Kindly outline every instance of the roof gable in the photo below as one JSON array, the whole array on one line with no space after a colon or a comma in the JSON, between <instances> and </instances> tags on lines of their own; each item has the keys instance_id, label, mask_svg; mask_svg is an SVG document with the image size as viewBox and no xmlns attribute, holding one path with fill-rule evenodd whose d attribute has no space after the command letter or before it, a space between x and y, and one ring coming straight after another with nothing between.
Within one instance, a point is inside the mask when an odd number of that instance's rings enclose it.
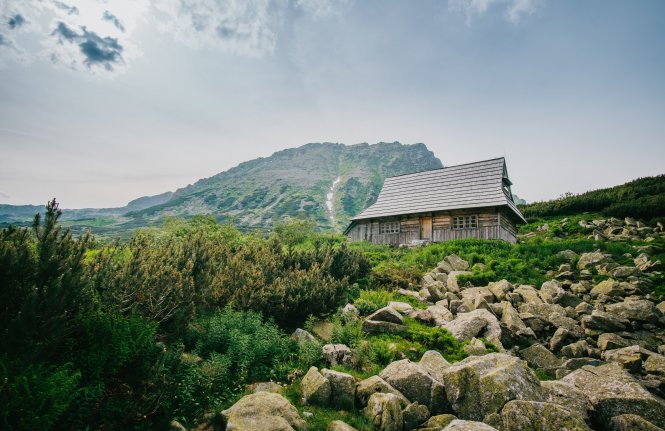
<instances>
[{"instance_id":1,"label":"roof gable","mask_svg":"<svg viewBox=\"0 0 665 431\"><path fill-rule=\"evenodd\" d=\"M507 206L520 220L526 221L513 202L508 192L504 190L504 181L510 186L504 158L498 158L489 160L386 178L382 189L376 202L351 220L355 220L427 212L480 207Z\"/></svg>"}]
</instances>

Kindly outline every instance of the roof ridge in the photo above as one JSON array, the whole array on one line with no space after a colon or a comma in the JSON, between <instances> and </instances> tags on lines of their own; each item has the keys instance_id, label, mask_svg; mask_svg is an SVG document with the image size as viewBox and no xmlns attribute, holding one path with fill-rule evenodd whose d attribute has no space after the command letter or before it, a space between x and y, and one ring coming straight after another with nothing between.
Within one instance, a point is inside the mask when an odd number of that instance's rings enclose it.
<instances>
[{"instance_id":1,"label":"roof ridge","mask_svg":"<svg viewBox=\"0 0 665 431\"><path fill-rule=\"evenodd\" d=\"M478 164L491 161L499 160L503 159L505 163L505 157L497 157L473 162L469 162L455 165L445 166L441 168L438 168L413 172L386 177L385 179L394 178L423 173L444 170L464 166L475 164Z\"/></svg>"}]
</instances>

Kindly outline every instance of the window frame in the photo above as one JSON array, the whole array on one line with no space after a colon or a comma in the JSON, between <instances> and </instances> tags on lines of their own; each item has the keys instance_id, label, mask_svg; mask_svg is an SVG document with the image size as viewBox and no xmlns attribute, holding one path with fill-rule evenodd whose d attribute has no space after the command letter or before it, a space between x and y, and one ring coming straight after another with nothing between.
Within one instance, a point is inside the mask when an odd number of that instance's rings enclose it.
<instances>
[{"instance_id":1,"label":"window frame","mask_svg":"<svg viewBox=\"0 0 665 431\"><path fill-rule=\"evenodd\" d=\"M380 222L379 229L379 233L382 234L396 234L400 233L401 229L401 225L400 221L382 221L384 222Z\"/></svg>"},{"instance_id":2,"label":"window frame","mask_svg":"<svg viewBox=\"0 0 665 431\"><path fill-rule=\"evenodd\" d=\"M469 229L478 229L478 216L475 214L471 215L452 216L452 229L456 230Z\"/></svg>"}]
</instances>

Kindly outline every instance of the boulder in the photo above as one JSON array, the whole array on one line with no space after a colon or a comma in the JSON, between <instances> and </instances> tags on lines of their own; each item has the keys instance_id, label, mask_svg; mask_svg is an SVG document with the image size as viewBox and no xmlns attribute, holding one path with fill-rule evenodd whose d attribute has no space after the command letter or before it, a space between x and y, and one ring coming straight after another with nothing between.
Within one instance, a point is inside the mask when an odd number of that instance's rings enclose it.
<instances>
[{"instance_id":1,"label":"boulder","mask_svg":"<svg viewBox=\"0 0 665 431\"><path fill-rule=\"evenodd\" d=\"M572 337L569 331L564 328L558 328L554 333L550 339L549 343L549 347L551 351L556 352L558 351L569 342L571 341Z\"/></svg>"},{"instance_id":2,"label":"boulder","mask_svg":"<svg viewBox=\"0 0 665 431\"><path fill-rule=\"evenodd\" d=\"M624 319L619 319L613 315L599 310L595 310L588 316L583 316L580 321L583 329L587 329L596 330L604 332L613 332L625 330L627 321Z\"/></svg>"},{"instance_id":3,"label":"boulder","mask_svg":"<svg viewBox=\"0 0 665 431\"><path fill-rule=\"evenodd\" d=\"M503 300L502 304L501 321L514 336L518 337L535 339L536 335L532 329L528 327L520 317L518 312L512 306L509 302Z\"/></svg>"},{"instance_id":4,"label":"boulder","mask_svg":"<svg viewBox=\"0 0 665 431\"><path fill-rule=\"evenodd\" d=\"M427 310L430 314L434 323L438 327L443 326L449 322L453 320L454 317L451 311L444 307L439 305L428 306Z\"/></svg>"},{"instance_id":5,"label":"boulder","mask_svg":"<svg viewBox=\"0 0 665 431\"><path fill-rule=\"evenodd\" d=\"M511 292L515 287L506 280L504 279L497 282L489 283L488 288L498 301L505 301L507 293Z\"/></svg>"},{"instance_id":6,"label":"boulder","mask_svg":"<svg viewBox=\"0 0 665 431\"><path fill-rule=\"evenodd\" d=\"M625 319L642 322L657 322L660 316L660 313L653 302L644 299L640 300L630 300L628 299L620 303L610 304L605 307L605 311L609 314L621 319Z\"/></svg>"},{"instance_id":7,"label":"boulder","mask_svg":"<svg viewBox=\"0 0 665 431\"><path fill-rule=\"evenodd\" d=\"M472 421L455 419L442 430L445 431L497 431L497 429L491 426L481 422Z\"/></svg>"},{"instance_id":8,"label":"boulder","mask_svg":"<svg viewBox=\"0 0 665 431\"><path fill-rule=\"evenodd\" d=\"M583 393L592 408L592 419L599 424L607 428L612 417L623 414L635 414L648 420L661 427L665 426L665 401L653 395L643 387L629 374L617 364L608 364L597 367L585 366L564 377L562 381L572 384Z\"/></svg>"},{"instance_id":9,"label":"boulder","mask_svg":"<svg viewBox=\"0 0 665 431\"><path fill-rule=\"evenodd\" d=\"M300 417L296 408L285 398L281 395L269 392L259 392L245 396L228 409L221 412L227 424L226 431L283 431L306 430L306 424Z\"/></svg>"},{"instance_id":10,"label":"boulder","mask_svg":"<svg viewBox=\"0 0 665 431\"><path fill-rule=\"evenodd\" d=\"M605 255L599 251L588 253L583 253L580 257L577 264L577 268L581 270L589 268L597 264L607 262L609 258Z\"/></svg>"},{"instance_id":11,"label":"boulder","mask_svg":"<svg viewBox=\"0 0 665 431\"><path fill-rule=\"evenodd\" d=\"M425 284L425 288L429 294L431 301L437 301L443 299L446 291L446 284L440 281L435 281L426 285Z\"/></svg>"},{"instance_id":12,"label":"boulder","mask_svg":"<svg viewBox=\"0 0 665 431\"><path fill-rule=\"evenodd\" d=\"M663 431L663 429L657 426L640 416L632 414L621 414L623 415L614 416L610 421L608 431Z\"/></svg>"},{"instance_id":13,"label":"boulder","mask_svg":"<svg viewBox=\"0 0 665 431\"><path fill-rule=\"evenodd\" d=\"M447 256L443 261L438 264L438 268L446 269L450 268L451 269L443 272L460 271L465 271L469 269L469 263L458 256L454 254L450 254L452 255Z\"/></svg>"},{"instance_id":14,"label":"boulder","mask_svg":"<svg viewBox=\"0 0 665 431\"><path fill-rule=\"evenodd\" d=\"M407 331L407 327L404 325L390 322L378 321L374 321L366 318L363 322L362 328L363 332L379 334L385 333L392 334L397 334L402 333Z\"/></svg>"},{"instance_id":15,"label":"boulder","mask_svg":"<svg viewBox=\"0 0 665 431\"><path fill-rule=\"evenodd\" d=\"M332 391L330 382L319 372L317 367L312 366L304 376L301 383L304 401L305 404L311 404L328 405Z\"/></svg>"},{"instance_id":16,"label":"boulder","mask_svg":"<svg viewBox=\"0 0 665 431\"><path fill-rule=\"evenodd\" d=\"M417 430L428 431L438 431L442 430L449 424L454 420L458 418L451 414L439 414L441 415L436 415L429 418L426 423Z\"/></svg>"},{"instance_id":17,"label":"boulder","mask_svg":"<svg viewBox=\"0 0 665 431\"><path fill-rule=\"evenodd\" d=\"M388 322L398 324L403 324L404 320L400 313L391 307L387 306L378 310L371 314L365 319L378 322Z\"/></svg>"},{"instance_id":18,"label":"boulder","mask_svg":"<svg viewBox=\"0 0 665 431\"><path fill-rule=\"evenodd\" d=\"M648 356L643 365L646 373L654 375L665 376L665 356L655 353Z\"/></svg>"},{"instance_id":19,"label":"boulder","mask_svg":"<svg viewBox=\"0 0 665 431\"><path fill-rule=\"evenodd\" d=\"M626 347L603 352L602 357L607 362L617 363L627 370L633 373L641 373L643 362L653 355L660 356L655 353L645 349L638 345L634 345Z\"/></svg>"},{"instance_id":20,"label":"boulder","mask_svg":"<svg viewBox=\"0 0 665 431\"><path fill-rule=\"evenodd\" d=\"M520 351L519 356L523 359L533 368L548 369L552 369L560 366L562 362L561 359L557 358L553 353L541 344L537 343L529 347Z\"/></svg>"},{"instance_id":21,"label":"boulder","mask_svg":"<svg viewBox=\"0 0 665 431\"><path fill-rule=\"evenodd\" d=\"M471 275L471 272L467 271L458 271L457 270L450 272L448 275L447 286L448 290L455 292L459 292L460 288L459 283L458 285L457 277L461 275Z\"/></svg>"},{"instance_id":22,"label":"boulder","mask_svg":"<svg viewBox=\"0 0 665 431\"><path fill-rule=\"evenodd\" d=\"M428 407L432 413L441 413L446 412L448 408L446 400L445 391L442 384L436 380L428 373L424 367L407 359L392 362L378 375L390 385L401 392L410 402L417 402Z\"/></svg>"},{"instance_id":23,"label":"boulder","mask_svg":"<svg viewBox=\"0 0 665 431\"><path fill-rule=\"evenodd\" d=\"M557 380L553 380L551 381L542 381L541 385L545 394L545 401L557 404L564 407L572 412L577 416L586 421L588 418L586 400L584 394L571 384Z\"/></svg>"},{"instance_id":24,"label":"boulder","mask_svg":"<svg viewBox=\"0 0 665 431\"><path fill-rule=\"evenodd\" d=\"M601 282L592 289L590 293L592 297L596 297L600 295L611 296L609 297L621 296L625 293L621 283L615 280L610 278Z\"/></svg>"},{"instance_id":25,"label":"boulder","mask_svg":"<svg viewBox=\"0 0 665 431\"><path fill-rule=\"evenodd\" d=\"M597 343L598 347L601 351L610 350L627 347L633 344L630 341L614 333L602 333L598 338Z\"/></svg>"},{"instance_id":26,"label":"boulder","mask_svg":"<svg viewBox=\"0 0 665 431\"><path fill-rule=\"evenodd\" d=\"M474 304L481 299L488 303L494 302L495 298L493 294L488 287L472 287L461 290L460 294L463 301Z\"/></svg>"},{"instance_id":27,"label":"boulder","mask_svg":"<svg viewBox=\"0 0 665 431\"><path fill-rule=\"evenodd\" d=\"M402 412L404 428L406 430L412 430L417 428L421 424L428 420L430 416L428 407L415 402L408 405Z\"/></svg>"},{"instance_id":28,"label":"boulder","mask_svg":"<svg viewBox=\"0 0 665 431\"><path fill-rule=\"evenodd\" d=\"M488 354L487 348L484 343L480 340L476 338L472 338L467 345L463 347L464 352L471 356L476 356Z\"/></svg>"},{"instance_id":29,"label":"boulder","mask_svg":"<svg viewBox=\"0 0 665 431\"><path fill-rule=\"evenodd\" d=\"M575 342L562 347L560 352L562 356L569 358L580 358L585 356L588 354L589 346L586 340L581 340L576 342Z\"/></svg>"},{"instance_id":30,"label":"boulder","mask_svg":"<svg viewBox=\"0 0 665 431\"><path fill-rule=\"evenodd\" d=\"M542 284L539 292L539 296L543 302L548 303L558 303L560 299L564 296L565 292L561 286L561 284L555 280L551 280Z\"/></svg>"},{"instance_id":31,"label":"boulder","mask_svg":"<svg viewBox=\"0 0 665 431\"><path fill-rule=\"evenodd\" d=\"M368 378L357 383L356 388L356 400L360 406L366 406L371 395L375 393L390 393L398 397L399 400L402 407L406 407L410 402L403 394L393 387L380 377L375 375Z\"/></svg>"},{"instance_id":32,"label":"boulder","mask_svg":"<svg viewBox=\"0 0 665 431\"><path fill-rule=\"evenodd\" d=\"M423 368L436 380L443 383L443 377L444 371L451 365L438 351L434 351L430 350L425 352L418 364Z\"/></svg>"},{"instance_id":33,"label":"boulder","mask_svg":"<svg viewBox=\"0 0 665 431\"><path fill-rule=\"evenodd\" d=\"M522 301L528 304L539 304L543 303L543 302L539 295L537 290L533 286L523 285L519 285L513 292L521 295Z\"/></svg>"},{"instance_id":34,"label":"boulder","mask_svg":"<svg viewBox=\"0 0 665 431\"><path fill-rule=\"evenodd\" d=\"M573 431L591 431L582 418L573 412L557 404L546 402L539 402L518 400L514 400L507 403L501 411L501 416L503 428L507 430L534 431L558 431L562 430Z\"/></svg>"},{"instance_id":35,"label":"boulder","mask_svg":"<svg viewBox=\"0 0 665 431\"><path fill-rule=\"evenodd\" d=\"M445 326L457 340L469 340L475 337L483 337L500 348L502 347L500 340L501 338L501 327L496 317L490 312L484 309L480 309L464 313L459 313L453 321L447 323Z\"/></svg>"},{"instance_id":36,"label":"boulder","mask_svg":"<svg viewBox=\"0 0 665 431\"><path fill-rule=\"evenodd\" d=\"M331 422L327 428L327 431L357 431L355 428L351 426L340 420L336 420Z\"/></svg>"},{"instance_id":37,"label":"boulder","mask_svg":"<svg viewBox=\"0 0 665 431\"><path fill-rule=\"evenodd\" d=\"M388 393L374 393L369 398L367 406L364 410L364 414L369 418L376 430L383 431L403 431L403 417L399 399L396 395Z\"/></svg>"},{"instance_id":38,"label":"boulder","mask_svg":"<svg viewBox=\"0 0 665 431\"><path fill-rule=\"evenodd\" d=\"M321 354L322 358L326 363L330 365L343 364L347 364L351 362L352 354L351 349L347 346L343 344L327 344L321 347Z\"/></svg>"},{"instance_id":39,"label":"boulder","mask_svg":"<svg viewBox=\"0 0 665 431\"><path fill-rule=\"evenodd\" d=\"M342 317L346 320L349 321L355 321L359 318L360 314L359 310L352 304L348 303L343 307L343 308L341 312Z\"/></svg>"},{"instance_id":40,"label":"boulder","mask_svg":"<svg viewBox=\"0 0 665 431\"><path fill-rule=\"evenodd\" d=\"M332 370L324 369L320 372L330 383L331 391L330 400L332 405L336 407L349 409L353 407L355 398L356 384L354 377L348 374Z\"/></svg>"},{"instance_id":41,"label":"boulder","mask_svg":"<svg viewBox=\"0 0 665 431\"><path fill-rule=\"evenodd\" d=\"M312 334L305 330L300 328L297 328L294 332L291 337L299 344L314 343L316 343L316 339Z\"/></svg>"},{"instance_id":42,"label":"boulder","mask_svg":"<svg viewBox=\"0 0 665 431\"><path fill-rule=\"evenodd\" d=\"M495 353L482 356L472 356L447 368L444 372L444 383L446 394L454 412L463 419L482 420L490 414L499 412L506 402L515 399L542 401L544 396L539 380L525 362L507 354Z\"/></svg>"}]
</instances>

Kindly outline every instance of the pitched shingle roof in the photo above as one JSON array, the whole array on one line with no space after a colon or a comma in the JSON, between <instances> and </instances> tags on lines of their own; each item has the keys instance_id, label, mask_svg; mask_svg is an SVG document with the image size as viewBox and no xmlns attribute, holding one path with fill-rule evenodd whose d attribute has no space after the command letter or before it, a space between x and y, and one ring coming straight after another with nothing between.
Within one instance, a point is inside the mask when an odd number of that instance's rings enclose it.
<instances>
[{"instance_id":1,"label":"pitched shingle roof","mask_svg":"<svg viewBox=\"0 0 665 431\"><path fill-rule=\"evenodd\" d=\"M428 212L458 209L484 207L506 206L522 221L527 222L503 188L504 177L509 182L504 157L489 160L387 178L376 202L351 220L356 220Z\"/></svg>"}]
</instances>

